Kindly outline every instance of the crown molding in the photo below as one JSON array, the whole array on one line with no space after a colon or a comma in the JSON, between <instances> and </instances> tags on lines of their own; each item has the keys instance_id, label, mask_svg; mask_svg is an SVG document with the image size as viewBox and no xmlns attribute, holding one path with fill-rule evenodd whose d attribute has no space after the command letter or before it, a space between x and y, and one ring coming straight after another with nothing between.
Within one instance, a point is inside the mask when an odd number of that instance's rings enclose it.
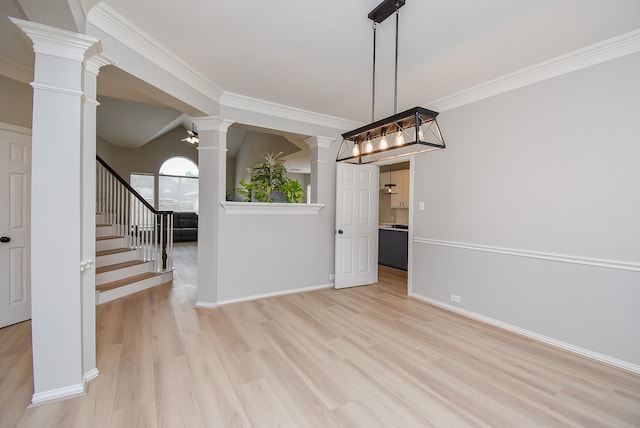
<instances>
[{"instance_id":1,"label":"crown molding","mask_svg":"<svg viewBox=\"0 0 640 428\"><path fill-rule=\"evenodd\" d=\"M117 64L117 62L114 58L107 54L101 52L87 59L85 66L88 71L98 76L100 68L109 65L113 64Z\"/></svg>"},{"instance_id":2,"label":"crown molding","mask_svg":"<svg viewBox=\"0 0 640 428\"><path fill-rule=\"evenodd\" d=\"M0 75L2 75L16 81L27 84L31 82L33 78L33 70L30 68L16 63L7 59L0 57Z\"/></svg>"},{"instance_id":3,"label":"crown molding","mask_svg":"<svg viewBox=\"0 0 640 428\"><path fill-rule=\"evenodd\" d=\"M305 110L264 100L225 91L220 100L220 105L225 107L236 108L247 111L264 114L290 120L318 125L340 130L346 130L355 128L363 125L359 122Z\"/></svg>"},{"instance_id":4,"label":"crown molding","mask_svg":"<svg viewBox=\"0 0 640 428\"><path fill-rule=\"evenodd\" d=\"M206 117L191 117L190 120L194 123L196 127L199 132L206 131L218 131L226 133L228 129L234 122L234 121L222 118L218 116L210 116Z\"/></svg>"},{"instance_id":5,"label":"crown molding","mask_svg":"<svg viewBox=\"0 0 640 428\"><path fill-rule=\"evenodd\" d=\"M303 140L311 149L320 148L329 148L331 144L335 141L335 138L322 136L313 136Z\"/></svg>"},{"instance_id":6,"label":"crown molding","mask_svg":"<svg viewBox=\"0 0 640 428\"><path fill-rule=\"evenodd\" d=\"M595 65L634 53L640 52L640 28L605 40L554 58L499 77L441 98L428 104L428 108L441 112L455 108L536 83Z\"/></svg>"},{"instance_id":7,"label":"crown molding","mask_svg":"<svg viewBox=\"0 0 640 428\"><path fill-rule=\"evenodd\" d=\"M17 125L0 122L0 131L5 131L24 135L31 136L32 132L31 128L29 128Z\"/></svg>"},{"instance_id":8,"label":"crown molding","mask_svg":"<svg viewBox=\"0 0 640 428\"><path fill-rule=\"evenodd\" d=\"M124 45L130 48L159 67L166 70L173 75L190 86L217 102L218 102L224 91L194 69L187 65L185 61L169 50L103 2L102 1L90 10L86 20Z\"/></svg>"},{"instance_id":9,"label":"crown molding","mask_svg":"<svg viewBox=\"0 0 640 428\"><path fill-rule=\"evenodd\" d=\"M34 52L38 53L82 62L85 58L85 54L91 47L99 42L98 38L29 21L8 17L17 26L32 40L33 44Z\"/></svg>"}]
</instances>

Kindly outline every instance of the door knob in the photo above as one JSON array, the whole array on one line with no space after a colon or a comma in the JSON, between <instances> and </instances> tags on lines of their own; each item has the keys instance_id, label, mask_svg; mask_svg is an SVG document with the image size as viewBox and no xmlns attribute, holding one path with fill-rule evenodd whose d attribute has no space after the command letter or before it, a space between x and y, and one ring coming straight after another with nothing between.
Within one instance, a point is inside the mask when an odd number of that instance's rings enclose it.
<instances>
[{"instance_id":1,"label":"door knob","mask_svg":"<svg viewBox=\"0 0 640 428\"><path fill-rule=\"evenodd\" d=\"M343 234L343 230L338 230L338 234Z\"/></svg>"},{"instance_id":2,"label":"door knob","mask_svg":"<svg viewBox=\"0 0 640 428\"><path fill-rule=\"evenodd\" d=\"M2 236L1 238L0 236L0 242L3 243L7 243L11 241L11 238L6 236Z\"/></svg>"}]
</instances>

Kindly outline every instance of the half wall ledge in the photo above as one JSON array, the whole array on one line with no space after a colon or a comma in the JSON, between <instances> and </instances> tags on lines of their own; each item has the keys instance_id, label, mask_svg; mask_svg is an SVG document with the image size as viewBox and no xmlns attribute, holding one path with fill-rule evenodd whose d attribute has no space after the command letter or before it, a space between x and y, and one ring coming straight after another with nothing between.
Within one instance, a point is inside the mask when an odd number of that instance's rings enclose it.
<instances>
[{"instance_id":1,"label":"half wall ledge","mask_svg":"<svg viewBox=\"0 0 640 428\"><path fill-rule=\"evenodd\" d=\"M239 202L221 201L220 204L224 209L226 214L236 215L241 214L264 215L317 215L326 204L283 203L244 202Z\"/></svg>"}]
</instances>

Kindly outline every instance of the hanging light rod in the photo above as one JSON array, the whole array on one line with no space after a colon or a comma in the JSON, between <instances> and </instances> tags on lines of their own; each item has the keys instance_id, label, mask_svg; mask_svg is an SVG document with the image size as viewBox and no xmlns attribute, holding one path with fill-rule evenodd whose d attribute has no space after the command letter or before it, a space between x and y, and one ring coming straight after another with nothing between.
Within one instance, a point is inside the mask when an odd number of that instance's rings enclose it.
<instances>
[{"instance_id":1,"label":"hanging light rod","mask_svg":"<svg viewBox=\"0 0 640 428\"><path fill-rule=\"evenodd\" d=\"M385 0L368 14L368 18L374 21L373 65L372 116L375 112L375 69L376 65L375 46L376 25L395 13L396 17L395 71L394 90L394 115L377 121L373 116L370 124L342 134L343 140L336 158L336 162L365 163L371 163L434 150L442 149L446 147L436 119L439 113L419 106L397 114L397 75L398 53L399 9L405 4L405 0Z\"/></svg>"}]
</instances>

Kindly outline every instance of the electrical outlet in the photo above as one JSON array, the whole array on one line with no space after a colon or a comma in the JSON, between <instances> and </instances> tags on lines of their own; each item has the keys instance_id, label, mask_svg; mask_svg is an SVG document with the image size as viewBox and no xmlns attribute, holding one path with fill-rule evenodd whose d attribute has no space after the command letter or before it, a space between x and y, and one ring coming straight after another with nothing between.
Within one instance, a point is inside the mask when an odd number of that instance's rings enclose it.
<instances>
[{"instance_id":1,"label":"electrical outlet","mask_svg":"<svg viewBox=\"0 0 640 428\"><path fill-rule=\"evenodd\" d=\"M461 303L461 297L457 295L452 294L451 297L451 301L457 303Z\"/></svg>"},{"instance_id":2,"label":"electrical outlet","mask_svg":"<svg viewBox=\"0 0 640 428\"><path fill-rule=\"evenodd\" d=\"M330 281L334 281L335 279L335 274L330 274Z\"/></svg>"},{"instance_id":3,"label":"electrical outlet","mask_svg":"<svg viewBox=\"0 0 640 428\"><path fill-rule=\"evenodd\" d=\"M425 209L425 205L423 201L420 201L419 204L419 210L423 210Z\"/></svg>"}]
</instances>

